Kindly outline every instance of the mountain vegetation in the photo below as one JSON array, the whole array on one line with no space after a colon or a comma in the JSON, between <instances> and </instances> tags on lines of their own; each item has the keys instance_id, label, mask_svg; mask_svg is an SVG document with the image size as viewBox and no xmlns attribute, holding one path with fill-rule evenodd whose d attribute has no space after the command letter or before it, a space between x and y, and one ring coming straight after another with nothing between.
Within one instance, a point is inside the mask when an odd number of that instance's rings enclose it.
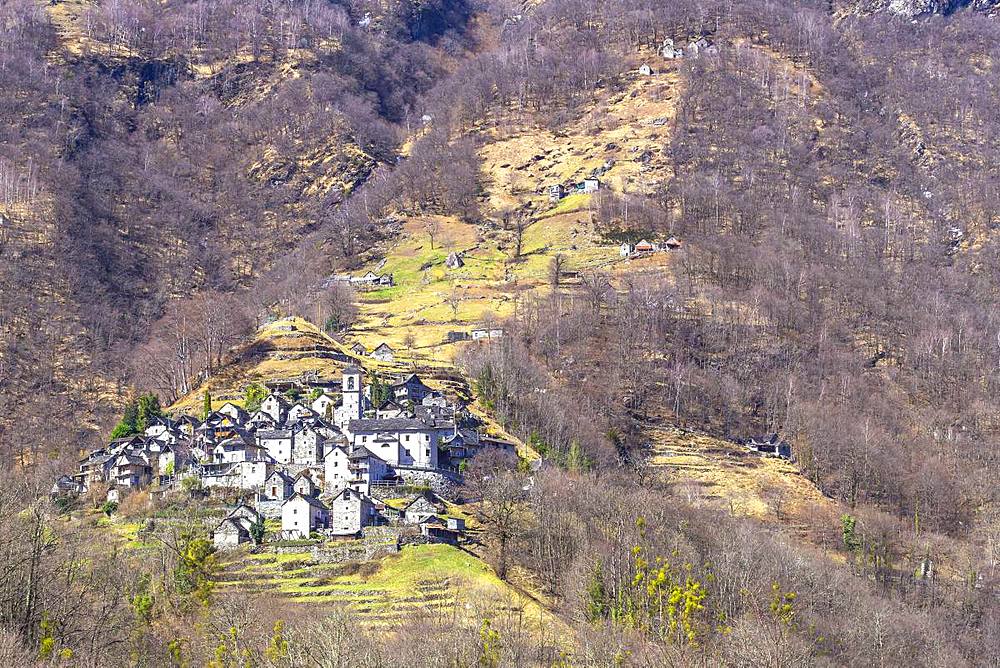
<instances>
[{"instance_id":1,"label":"mountain vegetation","mask_svg":"<svg viewBox=\"0 0 1000 668\"><path fill-rule=\"evenodd\" d=\"M658 1L306 0L8 0L0 7L0 518L0 656L21 665L401 666L846 665L989 666L1000 656L1000 459L1000 172L1000 30L993 2ZM481 456L464 471L480 542L471 554L434 548L327 574L311 565L221 560L203 534L207 510L194 486L170 503L135 493L113 508L97 495L68 504L48 498L54 471L74 469L80 450L136 433L168 410L210 411L221 397L259 406L264 380L335 368L328 356L390 338L408 367L464 376L481 412L522 443L521 457ZM409 614L424 585L443 601L451 572L490 588L460 605ZM775 431L792 444L795 463L756 465L733 442ZM394 272L397 285L359 293L330 277L376 267ZM601 189L550 202L547 186L582 180L603 166ZM679 248L650 257L621 259L618 244L674 238ZM667 37L683 45L701 36L717 51L667 62L660 50ZM477 324L504 329L501 339L449 345L447 332ZM286 315L313 322L277 349L267 323ZM756 511L741 509L724 483L738 478ZM232 586L257 578L295 591ZM451 251L466 267L445 269Z\"/></svg>"}]
</instances>

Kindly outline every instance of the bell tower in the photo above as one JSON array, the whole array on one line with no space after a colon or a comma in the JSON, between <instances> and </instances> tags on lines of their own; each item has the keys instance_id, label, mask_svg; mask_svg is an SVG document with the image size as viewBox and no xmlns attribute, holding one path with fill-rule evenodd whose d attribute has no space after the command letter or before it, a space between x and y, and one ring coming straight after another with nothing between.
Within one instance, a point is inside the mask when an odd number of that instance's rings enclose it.
<instances>
[{"instance_id":1,"label":"bell tower","mask_svg":"<svg viewBox=\"0 0 1000 668\"><path fill-rule=\"evenodd\" d=\"M350 420L360 419L363 414L362 410L363 406L362 401L362 371L353 365L344 369L342 379L342 419L345 425Z\"/></svg>"}]
</instances>

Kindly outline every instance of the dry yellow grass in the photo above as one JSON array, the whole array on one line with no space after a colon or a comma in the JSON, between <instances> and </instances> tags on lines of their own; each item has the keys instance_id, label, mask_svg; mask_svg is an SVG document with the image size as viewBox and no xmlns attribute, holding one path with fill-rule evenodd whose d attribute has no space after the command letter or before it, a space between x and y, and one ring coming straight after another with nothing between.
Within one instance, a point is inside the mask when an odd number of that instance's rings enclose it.
<instances>
[{"instance_id":1,"label":"dry yellow grass","mask_svg":"<svg viewBox=\"0 0 1000 668\"><path fill-rule=\"evenodd\" d=\"M720 506L737 515L794 525L803 524L806 518L818 514L832 516L839 511L836 502L822 495L815 486L801 474L792 462L749 452L735 444L703 435L666 427L652 427L646 432L651 442L650 464L677 488L692 503Z\"/></svg>"}]
</instances>

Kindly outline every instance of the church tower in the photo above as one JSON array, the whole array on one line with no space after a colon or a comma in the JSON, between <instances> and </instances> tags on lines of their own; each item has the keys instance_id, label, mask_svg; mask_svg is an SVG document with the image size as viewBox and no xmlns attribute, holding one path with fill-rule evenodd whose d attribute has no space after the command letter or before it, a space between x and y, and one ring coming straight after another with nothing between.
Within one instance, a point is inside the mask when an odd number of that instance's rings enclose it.
<instances>
[{"instance_id":1,"label":"church tower","mask_svg":"<svg viewBox=\"0 0 1000 668\"><path fill-rule=\"evenodd\" d=\"M342 385L342 428L351 420L360 419L363 415L362 372L357 367L351 366L343 370Z\"/></svg>"}]
</instances>

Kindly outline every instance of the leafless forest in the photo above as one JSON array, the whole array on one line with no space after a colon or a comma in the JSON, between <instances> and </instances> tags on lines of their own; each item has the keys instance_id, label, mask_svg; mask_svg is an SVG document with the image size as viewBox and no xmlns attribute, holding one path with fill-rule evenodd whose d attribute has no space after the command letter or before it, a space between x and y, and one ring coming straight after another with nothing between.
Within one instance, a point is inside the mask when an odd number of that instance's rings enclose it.
<instances>
[{"instance_id":1,"label":"leafless forest","mask_svg":"<svg viewBox=\"0 0 1000 668\"><path fill-rule=\"evenodd\" d=\"M5 0L0 5L0 653L12 665L495 666L735 665L1000 666L1000 232L1000 20L969 8L914 21L883 13L836 13L846 3L700 0L548 0L528 10L515 3L465 0L102 0L87 15L75 38L103 45L78 56L67 52L43 2ZM166 403L188 392L269 312L351 319L344 292L320 287L325 276L368 260L395 233L394 215L420 210L509 224L484 203L477 150L489 129L525 119L556 128L625 76L623 56L677 34L706 34L735 47L681 65L687 81L665 151L674 172L654 196L600 194L595 219L609 237L625 232L682 236L686 245L676 280L617 284L600 272L520 306L502 343L470 353L461 361L481 398L515 435L544 448L551 461L522 499L526 473L507 461L479 461L494 484L474 491L493 512L484 518L497 573L536 582L572 634L572 650L493 611L498 637L455 620L423 619L376 643L344 616L318 621L265 599L197 601L200 576L176 534L162 563L140 563L87 542L70 523L48 523L51 471L106 435L130 388L156 391ZM795 442L798 465L819 490L851 509L848 518L815 517L808 541L745 519L693 507L643 472L641 425L654 418L726 438L778 430ZM766 49L797 65L797 77L781 75L759 54ZM435 121L399 156L427 114ZM136 603L155 589L154 614ZM276 76L292 62L296 77Z\"/></svg>"}]
</instances>

